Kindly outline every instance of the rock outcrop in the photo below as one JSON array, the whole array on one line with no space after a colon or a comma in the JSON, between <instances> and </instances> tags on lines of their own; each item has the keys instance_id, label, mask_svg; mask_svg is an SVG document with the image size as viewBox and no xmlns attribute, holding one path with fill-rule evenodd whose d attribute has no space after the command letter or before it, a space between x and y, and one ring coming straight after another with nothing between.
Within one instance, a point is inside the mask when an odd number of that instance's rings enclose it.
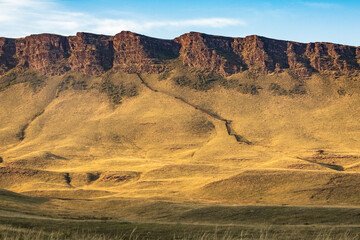
<instances>
[{"instance_id":1,"label":"rock outcrop","mask_svg":"<svg viewBox=\"0 0 360 240\"><path fill-rule=\"evenodd\" d=\"M91 75L99 75L112 68L113 64L114 55L112 39L111 37L103 35L99 35L87 33L77 33L77 35L68 37L69 47L69 57L68 64L72 71L76 71Z\"/></svg>"},{"instance_id":2,"label":"rock outcrop","mask_svg":"<svg viewBox=\"0 0 360 240\"><path fill-rule=\"evenodd\" d=\"M33 35L19 39L0 38L0 76L14 68L21 70L31 69L47 75L59 75L69 71L76 71L91 75L99 75L111 69L133 73L159 73L167 69L166 60L178 58L184 65L206 71L214 72L226 76L247 70L251 72L265 74L282 71L287 69L299 77L306 77L315 72L334 74L344 74L348 75L359 74L360 68L360 47L355 47L329 43L311 43L307 44L295 42L276 40L254 35L243 38L234 38L210 35L194 32L190 32L172 40L165 40L153 38L125 31L113 36L109 36L86 33L79 33L75 36L68 37L51 34L45 34Z\"/></svg>"},{"instance_id":3,"label":"rock outcrop","mask_svg":"<svg viewBox=\"0 0 360 240\"><path fill-rule=\"evenodd\" d=\"M226 76L240 72L244 70L248 70L252 72L265 74L290 69L296 76L305 77L310 75L314 72L336 72L342 74L348 74L360 71L360 49L355 47L329 43L313 43L305 44L296 42L276 40L254 35L243 38L229 38L217 36L212 36L200 33L191 32L174 39L182 45L180 53L183 63L189 66L201 68L206 70L213 71Z\"/></svg>"},{"instance_id":4,"label":"rock outcrop","mask_svg":"<svg viewBox=\"0 0 360 240\"><path fill-rule=\"evenodd\" d=\"M210 71L213 71L223 75L226 75L238 72L242 70L244 66L242 59L232 51L232 45L233 39L231 38L216 36L212 36L200 33L193 32L185 34L175 39L175 41L181 44L180 55L183 62L186 66L196 67Z\"/></svg>"},{"instance_id":5,"label":"rock outcrop","mask_svg":"<svg viewBox=\"0 0 360 240\"><path fill-rule=\"evenodd\" d=\"M315 69L320 72L329 71L333 71L343 73L349 73L350 71L359 70L359 65L356 59L357 49L354 47L347 46L329 43L311 43L307 45L305 54L308 58L310 60L311 66Z\"/></svg>"},{"instance_id":6,"label":"rock outcrop","mask_svg":"<svg viewBox=\"0 0 360 240\"><path fill-rule=\"evenodd\" d=\"M32 35L21 39L17 39L15 43L16 45L16 58L18 62L17 67L23 69L31 68L44 74L61 74L65 72L69 69L66 63L66 60L68 56L69 47L68 43L67 38L59 35L47 34L41 34L37 35Z\"/></svg>"},{"instance_id":7,"label":"rock outcrop","mask_svg":"<svg viewBox=\"0 0 360 240\"><path fill-rule=\"evenodd\" d=\"M161 64L165 59L177 58L180 47L178 44L171 40L162 40L141 35L126 31L123 31L113 37L114 55L114 67L130 73L146 72L147 73L159 73L165 69L165 65Z\"/></svg>"},{"instance_id":8,"label":"rock outcrop","mask_svg":"<svg viewBox=\"0 0 360 240\"><path fill-rule=\"evenodd\" d=\"M15 57L16 49L15 39L1 38L0 39L0 75L4 74L5 73L16 66L17 65L17 61Z\"/></svg>"}]
</instances>

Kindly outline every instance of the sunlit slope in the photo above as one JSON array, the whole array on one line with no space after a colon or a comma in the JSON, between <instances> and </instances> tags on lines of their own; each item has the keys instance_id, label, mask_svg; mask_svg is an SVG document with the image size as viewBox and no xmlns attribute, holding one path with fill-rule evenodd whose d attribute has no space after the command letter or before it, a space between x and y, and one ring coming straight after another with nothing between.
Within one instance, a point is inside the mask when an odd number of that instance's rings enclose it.
<instances>
[{"instance_id":1,"label":"sunlit slope","mask_svg":"<svg viewBox=\"0 0 360 240\"><path fill-rule=\"evenodd\" d=\"M215 200L226 201L230 203L245 203L250 204L255 202L259 204L273 204L277 205L290 203L299 205L304 204L349 204L358 205L360 202L358 197L360 193L358 185L360 177L358 173L340 173L317 171L310 171L290 170L286 171L272 170L249 170L227 179L211 183L203 187L198 194L201 198Z\"/></svg>"},{"instance_id":2,"label":"sunlit slope","mask_svg":"<svg viewBox=\"0 0 360 240\"><path fill-rule=\"evenodd\" d=\"M155 154L158 150L173 153L179 150L194 149L210 138L215 132L215 127L207 117L188 106L182 104L175 100L164 95L156 94L144 88L135 75L125 75L126 81L130 81L137 86L139 94L130 98L124 98L121 104L116 105L111 102L106 94L100 92L96 89L82 90L69 89L60 93L55 97L41 110L41 114L33 119L28 118L28 126L24 132L24 140L19 140L17 145L10 148L6 153L9 154L9 159L27 154L33 154L34 150L51 152L64 158L73 157L91 159L97 157L106 157L129 156L133 153L140 156ZM40 92L31 95L19 97L17 104L27 109L28 99L44 93ZM10 118L19 117L5 108L3 112ZM98 79L89 79L89 84L96 84Z\"/></svg>"},{"instance_id":3,"label":"sunlit slope","mask_svg":"<svg viewBox=\"0 0 360 240\"><path fill-rule=\"evenodd\" d=\"M0 94L0 136L0 149L5 150L19 143L19 138L22 138L21 132L24 127L35 117L42 112L45 107L51 102L55 95L55 91L60 79L53 77L51 81L47 81L47 85L42 88L37 89L29 86L29 83L20 83L2 90Z\"/></svg>"},{"instance_id":4,"label":"sunlit slope","mask_svg":"<svg viewBox=\"0 0 360 240\"><path fill-rule=\"evenodd\" d=\"M15 84L0 92L1 105L0 109L1 129L1 188L34 195L74 198L120 197L227 202L253 204L338 204L357 205L359 193L357 183L360 166L360 125L357 121L360 117L358 87L355 83L342 79L338 80L317 75L305 80L294 79L287 73L254 76L246 73L194 84L200 73L177 66L164 75L110 73L97 77L92 77L76 74L46 78L43 85L35 90L25 83Z\"/></svg>"}]
</instances>

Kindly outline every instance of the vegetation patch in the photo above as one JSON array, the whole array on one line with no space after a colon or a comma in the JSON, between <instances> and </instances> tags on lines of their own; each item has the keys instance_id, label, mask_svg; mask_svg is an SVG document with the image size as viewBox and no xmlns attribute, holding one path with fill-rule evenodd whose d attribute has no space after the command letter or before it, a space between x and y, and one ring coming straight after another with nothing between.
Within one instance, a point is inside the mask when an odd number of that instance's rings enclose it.
<instances>
[{"instance_id":1,"label":"vegetation patch","mask_svg":"<svg viewBox=\"0 0 360 240\"><path fill-rule=\"evenodd\" d=\"M278 96L285 95L289 95L289 93L286 89L282 88L279 84L275 83L271 83L269 87L269 90L272 91L273 95L280 95Z\"/></svg>"},{"instance_id":2,"label":"vegetation patch","mask_svg":"<svg viewBox=\"0 0 360 240\"><path fill-rule=\"evenodd\" d=\"M239 84L237 89L239 89L237 90L243 94L259 95L257 94L259 94L259 90L263 88L262 87L258 85L252 84Z\"/></svg>"},{"instance_id":3,"label":"vegetation patch","mask_svg":"<svg viewBox=\"0 0 360 240\"><path fill-rule=\"evenodd\" d=\"M112 83L110 79L109 78L105 78L100 85L100 91L107 94L113 104L121 104L122 102L123 97L133 97L137 95L137 90L136 86L127 87L121 83L117 84Z\"/></svg>"},{"instance_id":4,"label":"vegetation patch","mask_svg":"<svg viewBox=\"0 0 360 240\"><path fill-rule=\"evenodd\" d=\"M271 83L269 87L269 90L272 91L273 95L279 95L277 96L288 95L302 95L306 94L306 90L304 85L302 84L296 84L292 89L288 90L285 89L280 86L279 84L275 83Z\"/></svg>"},{"instance_id":5,"label":"vegetation patch","mask_svg":"<svg viewBox=\"0 0 360 240\"><path fill-rule=\"evenodd\" d=\"M188 88L191 84L191 80L186 76L178 76L174 78L173 77L173 81L178 85L182 87L187 86Z\"/></svg>"},{"instance_id":6,"label":"vegetation patch","mask_svg":"<svg viewBox=\"0 0 360 240\"><path fill-rule=\"evenodd\" d=\"M260 85L247 83L240 83L239 80L229 79L231 80L223 79L224 80L220 81L221 86L222 86L226 89L234 89L238 91L243 94L259 95L259 90L263 89Z\"/></svg>"},{"instance_id":7,"label":"vegetation patch","mask_svg":"<svg viewBox=\"0 0 360 240\"><path fill-rule=\"evenodd\" d=\"M74 76L70 75L68 75L64 77L62 82L58 85L56 93L56 97L59 97L59 94L63 91L70 89L79 90L86 90L88 87L88 85L86 81L84 80L77 80Z\"/></svg>"},{"instance_id":8,"label":"vegetation patch","mask_svg":"<svg viewBox=\"0 0 360 240\"><path fill-rule=\"evenodd\" d=\"M159 75L158 80L160 81L170 78L171 74L171 72L167 71L164 72L160 74Z\"/></svg>"},{"instance_id":9,"label":"vegetation patch","mask_svg":"<svg viewBox=\"0 0 360 240\"><path fill-rule=\"evenodd\" d=\"M340 87L337 91L338 95L341 96L345 96L346 94L346 90L342 87Z\"/></svg>"},{"instance_id":10,"label":"vegetation patch","mask_svg":"<svg viewBox=\"0 0 360 240\"><path fill-rule=\"evenodd\" d=\"M21 83L27 83L27 87L28 86L35 92L37 92L42 89L45 85L45 76L40 76L36 73L31 71L27 71L23 73L19 73L15 71L10 71L9 73L3 76L0 80L0 91L2 91L13 85Z\"/></svg>"},{"instance_id":11,"label":"vegetation patch","mask_svg":"<svg viewBox=\"0 0 360 240\"><path fill-rule=\"evenodd\" d=\"M306 94L306 90L304 85L302 84L299 84L295 85L293 89L289 90L290 95L291 94L295 94L302 95Z\"/></svg>"},{"instance_id":12,"label":"vegetation patch","mask_svg":"<svg viewBox=\"0 0 360 240\"><path fill-rule=\"evenodd\" d=\"M199 119L193 119L189 124L189 131L190 131L196 135L200 135L207 134L211 133L215 128L214 124L210 121L205 118L201 118Z\"/></svg>"},{"instance_id":13,"label":"vegetation patch","mask_svg":"<svg viewBox=\"0 0 360 240\"><path fill-rule=\"evenodd\" d=\"M113 104L121 104L123 97L132 97L138 95L137 90L135 86L127 87L121 83L115 84L111 81L109 76L104 77L100 84L96 83L90 86L87 80L83 78L77 78L72 75L68 75L64 77L62 82L58 86L56 94L56 97L59 97L60 93L67 90L71 89L76 90L86 90L95 88L100 90L100 92L107 94Z\"/></svg>"},{"instance_id":14,"label":"vegetation patch","mask_svg":"<svg viewBox=\"0 0 360 240\"><path fill-rule=\"evenodd\" d=\"M172 80L178 85L182 87L187 87L200 91L206 91L210 89L214 86L214 82L223 80L223 77L217 74L213 73L196 73L195 76L189 77L185 75L178 76L173 78Z\"/></svg>"}]
</instances>

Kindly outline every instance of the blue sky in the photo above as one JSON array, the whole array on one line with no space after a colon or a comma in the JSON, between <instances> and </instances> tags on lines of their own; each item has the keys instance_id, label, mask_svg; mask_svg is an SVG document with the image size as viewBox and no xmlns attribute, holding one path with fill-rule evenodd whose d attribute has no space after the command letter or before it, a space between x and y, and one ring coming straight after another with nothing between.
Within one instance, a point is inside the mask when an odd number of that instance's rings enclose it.
<instances>
[{"instance_id":1,"label":"blue sky","mask_svg":"<svg viewBox=\"0 0 360 240\"><path fill-rule=\"evenodd\" d=\"M210 34L239 37L255 34L272 38L305 42L323 41L360 46L360 1L318 0L277 0L271 1L261 0L257 1L225 0L220 1L208 0L184 0L180 1L150 0L137 1L122 0L20 0L0 0L0 36L11 37L22 37L30 34L43 33L55 33L65 35L72 35L81 31L113 35L123 30L128 30L155 37L171 39L189 31L197 31Z\"/></svg>"}]
</instances>

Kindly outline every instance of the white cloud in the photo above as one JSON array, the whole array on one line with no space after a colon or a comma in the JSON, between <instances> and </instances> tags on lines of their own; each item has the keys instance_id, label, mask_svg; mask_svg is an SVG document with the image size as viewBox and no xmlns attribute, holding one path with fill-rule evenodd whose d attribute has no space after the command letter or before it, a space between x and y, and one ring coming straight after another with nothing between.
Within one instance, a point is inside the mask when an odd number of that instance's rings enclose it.
<instances>
[{"instance_id":1,"label":"white cloud","mask_svg":"<svg viewBox=\"0 0 360 240\"><path fill-rule=\"evenodd\" d=\"M154 21L155 20L133 19L129 18L129 14L125 14L124 18L118 18L114 19L97 17L93 15L83 12L77 12L64 10L64 7L55 1L47 0L0 0L0 29L1 35L15 37L19 37L33 33L37 33L48 32L69 35L79 31L84 31L107 34L115 34L123 30L128 30L138 32L147 32L153 30L164 28L179 27L177 28L196 27L221 28L231 26L242 26L247 24L243 21L238 19L222 18L207 18L189 19Z\"/></svg>"},{"instance_id":2,"label":"white cloud","mask_svg":"<svg viewBox=\"0 0 360 240\"><path fill-rule=\"evenodd\" d=\"M118 32L122 30L143 31L148 31L152 29L158 28L177 27L203 27L220 28L229 26L233 26L246 25L246 23L240 20L235 19L219 18L204 18L200 19L195 19L164 21L145 21L127 20L119 19L115 20L111 19L96 19L95 24L96 28L94 28L94 32L102 32L108 34L112 34Z\"/></svg>"}]
</instances>

